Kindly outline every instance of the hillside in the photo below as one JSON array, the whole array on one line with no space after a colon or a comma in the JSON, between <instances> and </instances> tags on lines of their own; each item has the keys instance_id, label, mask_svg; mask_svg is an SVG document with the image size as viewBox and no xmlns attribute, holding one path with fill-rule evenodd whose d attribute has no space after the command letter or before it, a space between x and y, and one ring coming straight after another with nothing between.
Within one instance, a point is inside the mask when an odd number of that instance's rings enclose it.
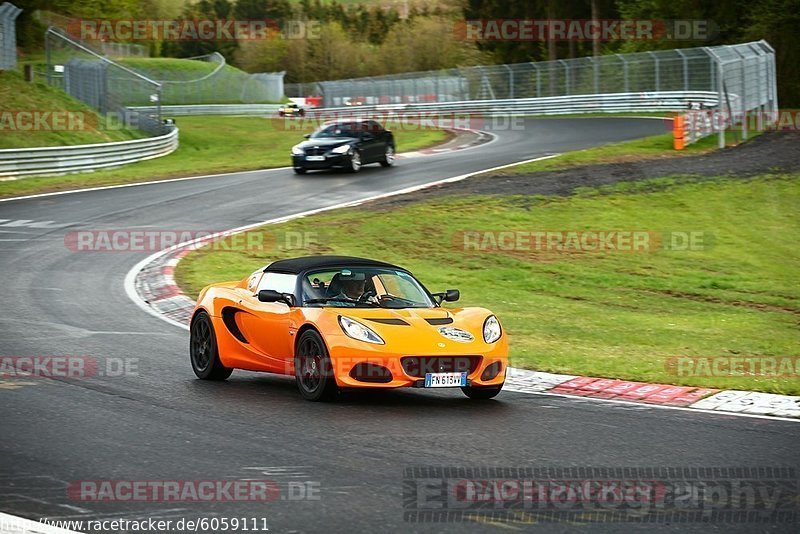
<instances>
[{"instance_id":1,"label":"hillside","mask_svg":"<svg viewBox=\"0 0 800 534\"><path fill-rule=\"evenodd\" d=\"M26 83L19 72L3 71L0 75L0 149L14 148L87 144L120 141L144 137L144 132L120 129L112 123L108 123L91 108L64 93L41 82ZM71 112L68 119L64 111ZM32 120L32 114L39 120Z\"/></svg>"}]
</instances>

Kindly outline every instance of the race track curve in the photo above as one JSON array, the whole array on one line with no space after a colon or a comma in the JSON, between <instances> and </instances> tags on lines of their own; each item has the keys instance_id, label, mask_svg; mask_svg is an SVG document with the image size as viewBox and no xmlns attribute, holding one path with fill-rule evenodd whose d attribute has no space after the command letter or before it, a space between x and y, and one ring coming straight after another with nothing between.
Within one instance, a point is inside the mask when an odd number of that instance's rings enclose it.
<instances>
[{"instance_id":1,"label":"race track curve","mask_svg":"<svg viewBox=\"0 0 800 534\"><path fill-rule=\"evenodd\" d=\"M303 402L291 379L237 371L225 384L196 381L188 362L188 333L141 311L126 295L122 282L129 269L149 253L74 253L63 244L66 231L81 229L223 230L549 154L664 132L663 121L615 118L526 120L523 131L496 131L497 141L459 152L402 160L391 171L369 165L360 174L326 173L296 177L291 170L253 171L224 176L0 202L0 270L2 274L0 356L84 355L102 359L137 359L136 376L81 379L0 379L0 511L31 518L188 518L217 517L264 518L271 532L476 531L532 528L524 521L495 525L484 522L414 523L404 522L404 468L416 466L588 467L667 466L797 466L800 426L792 423L506 392L493 402L471 403L459 392L400 391L349 396L334 405ZM217 503L165 502L84 502L68 497L66 485L81 480L214 480L243 478L274 479L282 488L290 481L319 483L319 500ZM708 524L595 524L599 531L665 530L706 531ZM575 525L549 524L547 531L574 531ZM753 524L726 525L725 531L750 531Z\"/></svg>"}]
</instances>

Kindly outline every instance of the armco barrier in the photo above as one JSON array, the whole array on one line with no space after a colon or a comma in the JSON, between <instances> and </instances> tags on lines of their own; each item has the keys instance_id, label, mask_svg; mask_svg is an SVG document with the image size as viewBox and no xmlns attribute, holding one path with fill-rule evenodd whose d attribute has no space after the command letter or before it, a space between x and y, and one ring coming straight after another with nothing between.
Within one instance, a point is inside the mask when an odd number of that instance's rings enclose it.
<instances>
[{"instance_id":1,"label":"armco barrier","mask_svg":"<svg viewBox=\"0 0 800 534\"><path fill-rule=\"evenodd\" d=\"M452 102L419 103L350 106L334 108L313 108L308 110L311 117L315 113L350 113L354 114L375 112L420 113L434 113L438 112L468 114L536 114L549 115L585 113L681 111L689 109L690 104L701 104L705 107L715 107L718 101L717 93L705 91L671 91L667 92L651 92L596 94L520 99L484 100ZM229 115L242 114L263 115L276 113L279 106L258 104L161 106L163 116L219 114ZM129 109L145 112L151 111L149 107L135 107Z\"/></svg>"},{"instance_id":2,"label":"armco barrier","mask_svg":"<svg viewBox=\"0 0 800 534\"><path fill-rule=\"evenodd\" d=\"M161 112L163 116L168 117L178 116L201 115L267 115L276 113L281 104L200 104L198 105L169 105L161 106ZM152 112L157 108L148 106L142 106L140 107L129 107L130 110L148 113Z\"/></svg>"},{"instance_id":3,"label":"armco barrier","mask_svg":"<svg viewBox=\"0 0 800 534\"><path fill-rule=\"evenodd\" d=\"M178 147L178 128L173 128L169 133L159 136L127 141L87 145L44 147L0 150L0 179L13 179L20 176L39 175L51 175L91 171L118 166L163 156L172 152Z\"/></svg>"}]
</instances>

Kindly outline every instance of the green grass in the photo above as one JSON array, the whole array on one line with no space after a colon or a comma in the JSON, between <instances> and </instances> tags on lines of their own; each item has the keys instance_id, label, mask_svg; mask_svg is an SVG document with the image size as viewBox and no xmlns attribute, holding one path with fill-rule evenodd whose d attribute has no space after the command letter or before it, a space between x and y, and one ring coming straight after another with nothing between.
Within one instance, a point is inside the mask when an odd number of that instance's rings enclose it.
<instances>
[{"instance_id":1,"label":"green grass","mask_svg":"<svg viewBox=\"0 0 800 534\"><path fill-rule=\"evenodd\" d=\"M667 133L653 136L581 150L565 153L558 157L519 165L492 172L492 176L501 176L546 171L561 170L583 165L609 163L617 163L687 156L710 152L718 148L718 139L716 135L706 137L688 146L682 151L673 150L673 133ZM738 134L730 131L726 133L726 145L734 144L739 141ZM751 133L751 139L760 133Z\"/></svg>"},{"instance_id":2,"label":"green grass","mask_svg":"<svg viewBox=\"0 0 800 534\"><path fill-rule=\"evenodd\" d=\"M676 376L666 368L671 357L760 356L798 356L800 352L800 287L797 283L800 251L791 237L800 232L796 209L800 202L800 175L788 176L763 176L749 180L668 178L583 191L570 197L483 196L441 198L397 208L364 206L317 215L262 229L279 239L286 232L311 232L312 244L307 249L212 252L201 250L190 254L177 266L177 281L190 296L210 282L241 278L273 259L312 252L374 256L410 268L433 291L458 286L465 306L480 305L493 309L502 320L510 336L513 365L545 371L720 388L736 388L800 395L799 377L684 378ZM509 251L495 252L464 251L457 237L459 231L607 230L705 231L709 248L691 251L575 253Z\"/></svg>"},{"instance_id":3,"label":"green grass","mask_svg":"<svg viewBox=\"0 0 800 534\"><path fill-rule=\"evenodd\" d=\"M0 123L0 149L87 144L129 140L146 136L143 132L133 130L109 128L104 118L100 116L90 107L58 90L39 82L27 83L17 71L2 71L0 75L0 111L3 115L3 119ZM13 118L18 111L54 112L69 111L79 122L72 123L75 127L61 131L40 129L34 130L20 130L13 126L25 126ZM53 120L47 119L42 125L58 126Z\"/></svg>"},{"instance_id":4,"label":"green grass","mask_svg":"<svg viewBox=\"0 0 800 534\"><path fill-rule=\"evenodd\" d=\"M308 129L288 132L273 126L282 123L269 118L249 117L194 116L178 118L180 146L175 152L166 156L110 170L53 177L32 177L9 181L0 181L0 197L21 195L94 186L128 183L196 175L239 171L286 166L290 164L290 147L300 141L304 132L311 131L311 120ZM446 131L428 129L412 130L397 128L394 132L399 152L410 151L438 144L450 137Z\"/></svg>"}]
</instances>

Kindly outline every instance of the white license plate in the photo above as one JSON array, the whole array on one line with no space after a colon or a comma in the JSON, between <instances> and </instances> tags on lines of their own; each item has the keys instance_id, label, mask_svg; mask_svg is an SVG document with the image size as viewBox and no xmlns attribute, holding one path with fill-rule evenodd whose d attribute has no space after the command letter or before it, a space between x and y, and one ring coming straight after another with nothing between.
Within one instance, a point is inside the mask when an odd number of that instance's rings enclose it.
<instances>
[{"instance_id":1,"label":"white license plate","mask_svg":"<svg viewBox=\"0 0 800 534\"><path fill-rule=\"evenodd\" d=\"M428 388L443 387L458 387L467 385L467 372L451 372L447 373L426 373L424 387Z\"/></svg>"},{"instance_id":2,"label":"white license plate","mask_svg":"<svg viewBox=\"0 0 800 534\"><path fill-rule=\"evenodd\" d=\"M306 156L306 160L309 161L323 161L325 160L325 156L321 155L319 156Z\"/></svg>"}]
</instances>

